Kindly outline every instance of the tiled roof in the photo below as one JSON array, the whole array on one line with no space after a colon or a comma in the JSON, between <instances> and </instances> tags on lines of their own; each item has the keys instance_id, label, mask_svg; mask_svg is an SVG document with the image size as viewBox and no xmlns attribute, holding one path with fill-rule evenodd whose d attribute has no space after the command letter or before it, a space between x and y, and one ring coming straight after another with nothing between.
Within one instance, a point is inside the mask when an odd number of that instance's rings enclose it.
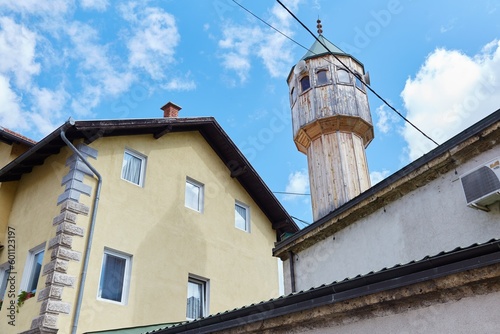
<instances>
[{"instance_id":1,"label":"tiled roof","mask_svg":"<svg viewBox=\"0 0 500 334\"><path fill-rule=\"evenodd\" d=\"M9 129L4 127L0 126L0 140L11 142L15 142L31 146L35 145L37 142L29 138Z\"/></svg>"}]
</instances>

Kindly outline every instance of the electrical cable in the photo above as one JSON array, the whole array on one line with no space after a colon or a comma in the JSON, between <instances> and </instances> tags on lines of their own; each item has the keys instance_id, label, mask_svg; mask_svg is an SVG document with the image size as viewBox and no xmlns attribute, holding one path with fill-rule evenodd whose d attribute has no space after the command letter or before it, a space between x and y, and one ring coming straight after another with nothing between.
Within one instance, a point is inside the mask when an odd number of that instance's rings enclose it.
<instances>
[{"instance_id":1,"label":"electrical cable","mask_svg":"<svg viewBox=\"0 0 500 334\"><path fill-rule=\"evenodd\" d=\"M406 122L437 146L439 146L439 144L410 121L396 109L390 104L380 95L366 83L363 83L368 89L371 92L387 106L399 116ZM327 50L330 55L331 55L348 70L351 74L356 76L356 74L337 57L322 41L318 39L316 35L303 23L288 8L279 0L276 1L297 21ZM288 39L306 50L310 51L308 48L296 41L268 23L264 20L259 17L248 9L239 3L235 0L231 0L241 8L254 17L269 27Z\"/></svg>"},{"instance_id":2,"label":"electrical cable","mask_svg":"<svg viewBox=\"0 0 500 334\"><path fill-rule=\"evenodd\" d=\"M283 4L280 0L276 0L292 17L314 37L316 41L320 43L328 52L331 55L345 67L352 75L357 75L348 67L321 41L319 39L300 19ZM426 134L410 121L407 119L374 90L370 86L365 83L365 86L378 98L386 105L392 110L398 114L403 120L409 124L419 132L425 137L431 141L437 146L439 146L439 144Z\"/></svg>"},{"instance_id":3,"label":"electrical cable","mask_svg":"<svg viewBox=\"0 0 500 334\"><path fill-rule=\"evenodd\" d=\"M273 191L273 193L278 194L283 194L298 195L310 196L310 194L304 193L299 193L289 192L285 192Z\"/></svg>"},{"instance_id":4,"label":"electrical cable","mask_svg":"<svg viewBox=\"0 0 500 334\"><path fill-rule=\"evenodd\" d=\"M299 221L308 226L312 224L310 223L309 223L303 220L293 216L291 216L292 218Z\"/></svg>"}]
</instances>

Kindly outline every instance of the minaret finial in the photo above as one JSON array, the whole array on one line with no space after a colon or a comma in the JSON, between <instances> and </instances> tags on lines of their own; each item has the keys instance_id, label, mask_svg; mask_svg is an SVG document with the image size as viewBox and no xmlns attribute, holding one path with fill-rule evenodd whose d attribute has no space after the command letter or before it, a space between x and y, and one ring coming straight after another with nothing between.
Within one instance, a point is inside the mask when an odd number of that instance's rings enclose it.
<instances>
[{"instance_id":1,"label":"minaret finial","mask_svg":"<svg viewBox=\"0 0 500 334\"><path fill-rule=\"evenodd\" d=\"M323 31L322 28L321 20L318 17L317 24L317 29L318 29L317 31L319 35L321 35Z\"/></svg>"}]
</instances>

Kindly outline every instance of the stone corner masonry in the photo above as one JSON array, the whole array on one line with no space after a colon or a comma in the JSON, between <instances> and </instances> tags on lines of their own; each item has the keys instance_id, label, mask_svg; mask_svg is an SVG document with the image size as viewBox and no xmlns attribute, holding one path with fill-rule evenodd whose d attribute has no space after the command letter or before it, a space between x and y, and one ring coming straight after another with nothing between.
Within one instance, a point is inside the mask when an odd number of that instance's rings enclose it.
<instances>
[{"instance_id":1,"label":"stone corner masonry","mask_svg":"<svg viewBox=\"0 0 500 334\"><path fill-rule=\"evenodd\" d=\"M66 164L69 168L68 174L63 177L61 185L65 186L65 191L57 198L57 205L60 205L60 214L53 219L52 224L55 229L55 236L48 243L48 249L50 253L51 261L45 264L42 274L45 278L45 287L37 292L37 301L41 304L39 315L33 319L29 330L20 333L25 334L53 334L59 331L57 320L60 314L71 314L71 303L62 299L63 288L77 288L77 277L68 272L69 261L81 261L82 253L78 250L72 249L73 237L84 237L85 229L77 224L77 219L79 215L88 216L90 208L79 201L81 195L91 196L92 187L83 183L85 175L93 176L88 167L74 154L67 159ZM76 147L86 158L97 159L97 150L81 144Z\"/></svg>"}]
</instances>

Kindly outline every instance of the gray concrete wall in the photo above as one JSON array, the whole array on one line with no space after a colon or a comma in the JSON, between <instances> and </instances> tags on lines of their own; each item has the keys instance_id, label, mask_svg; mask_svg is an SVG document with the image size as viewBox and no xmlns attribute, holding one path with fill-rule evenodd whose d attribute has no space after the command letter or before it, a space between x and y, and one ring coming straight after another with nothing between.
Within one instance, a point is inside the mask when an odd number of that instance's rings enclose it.
<instances>
[{"instance_id":1,"label":"gray concrete wall","mask_svg":"<svg viewBox=\"0 0 500 334\"><path fill-rule=\"evenodd\" d=\"M493 149L483 153L452 171L409 193L402 198L371 214L335 234L296 254L295 258L295 279L297 291L303 290L373 271L378 271L386 267L421 259L428 255L435 255L443 251L450 251L458 247L466 247L476 243L482 243L494 238L500 238L500 203L493 204L489 213L467 207L459 176L468 171L499 156L500 156L500 145ZM284 262L285 294L290 292L290 279L289 260Z\"/></svg>"},{"instance_id":2,"label":"gray concrete wall","mask_svg":"<svg viewBox=\"0 0 500 334\"><path fill-rule=\"evenodd\" d=\"M296 333L309 334L342 333L358 333L415 334L419 333L432 334L453 333L457 334L482 333L499 333L498 322L500 303L500 293L496 292L485 295L480 295L442 304L434 304L425 308L410 309L403 313L368 318L360 320L355 317L350 318L348 323L338 325L326 322L311 324L306 328L299 326L286 332L290 334Z\"/></svg>"}]
</instances>

